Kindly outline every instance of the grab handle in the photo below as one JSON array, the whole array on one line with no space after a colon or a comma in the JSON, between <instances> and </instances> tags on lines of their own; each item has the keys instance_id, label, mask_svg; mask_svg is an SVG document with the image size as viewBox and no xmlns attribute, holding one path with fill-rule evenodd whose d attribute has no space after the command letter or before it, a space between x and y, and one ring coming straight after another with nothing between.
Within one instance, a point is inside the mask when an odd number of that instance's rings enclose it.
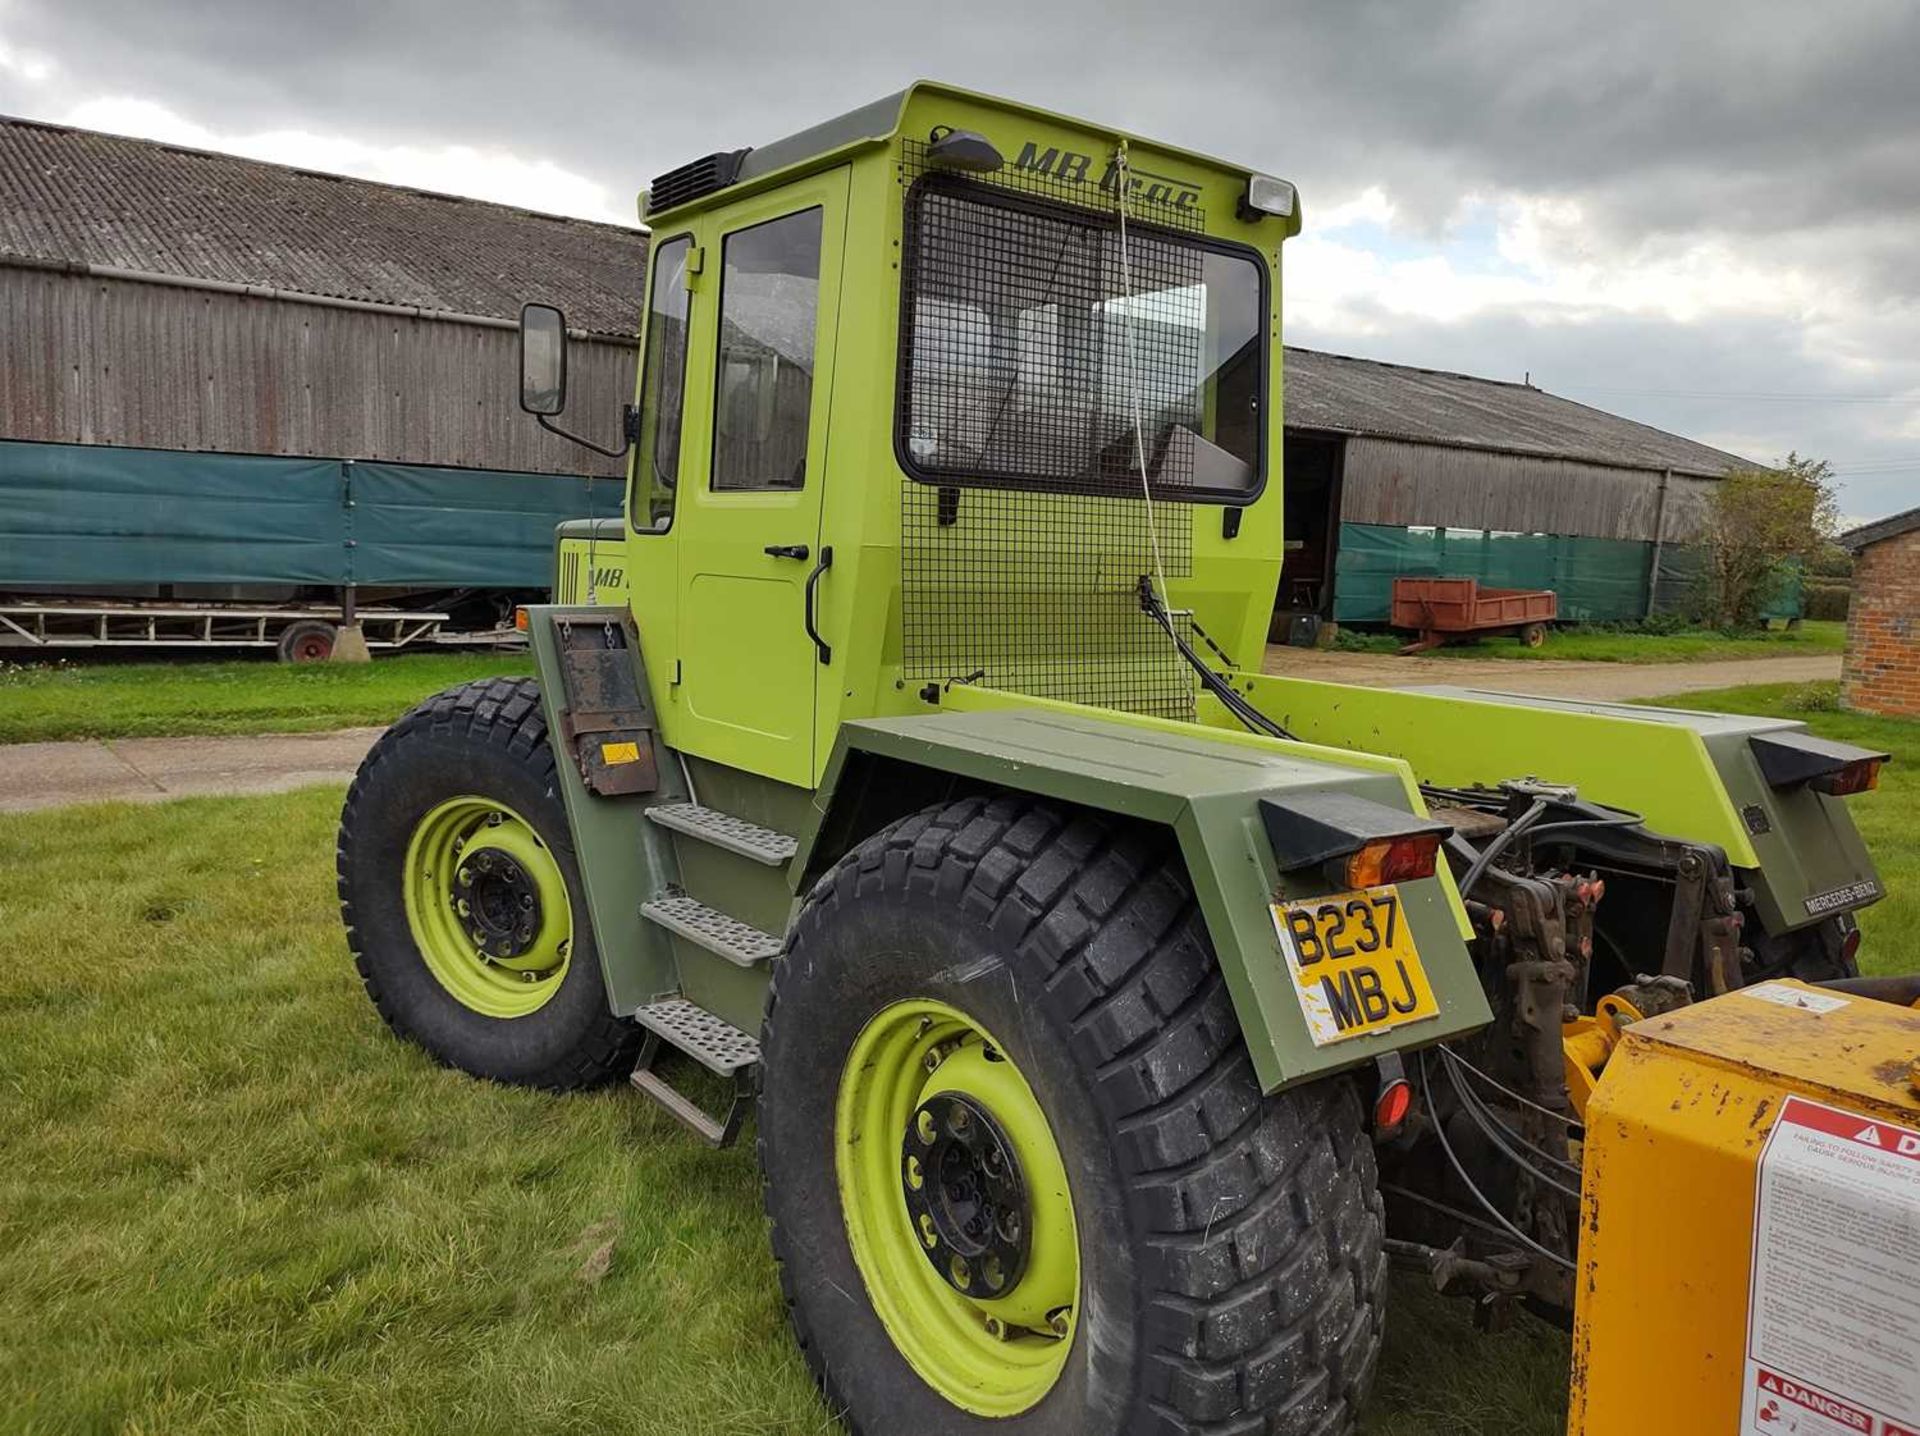
<instances>
[{"instance_id":1,"label":"grab handle","mask_svg":"<svg viewBox=\"0 0 1920 1436\"><path fill-rule=\"evenodd\" d=\"M816 646L820 664L825 665L831 662L831 648L817 628L815 615L816 591L821 577L832 566L833 550L830 545L823 545L820 550L818 562L809 575L805 585L804 621L806 633Z\"/></svg>"}]
</instances>

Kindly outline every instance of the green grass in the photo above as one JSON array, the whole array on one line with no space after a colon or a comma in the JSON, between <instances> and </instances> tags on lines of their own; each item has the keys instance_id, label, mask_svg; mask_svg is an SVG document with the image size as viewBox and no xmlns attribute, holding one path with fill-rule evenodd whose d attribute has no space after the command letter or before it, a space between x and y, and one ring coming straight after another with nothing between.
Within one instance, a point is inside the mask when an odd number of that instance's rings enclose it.
<instances>
[{"instance_id":1,"label":"green grass","mask_svg":"<svg viewBox=\"0 0 1920 1436\"><path fill-rule=\"evenodd\" d=\"M0 665L0 744L69 739L313 731L387 724L422 698L453 684L484 676L532 673L531 658L524 654L443 653L382 656L370 664L280 664L273 661Z\"/></svg>"},{"instance_id":2,"label":"green grass","mask_svg":"<svg viewBox=\"0 0 1920 1436\"><path fill-rule=\"evenodd\" d=\"M1669 633L1574 625L1552 628L1541 648L1529 649L1511 637L1495 637L1466 642L1454 642L1420 656L1456 658L1658 663L1837 654L1845 650L1844 622L1809 621L1793 632L1782 628L1733 636L1714 630L1687 630ZM1394 653L1409 640L1409 635L1343 631L1336 646L1345 651Z\"/></svg>"},{"instance_id":3,"label":"green grass","mask_svg":"<svg viewBox=\"0 0 1920 1436\"><path fill-rule=\"evenodd\" d=\"M833 1429L787 1333L766 1249L750 1146L712 1154L626 1091L558 1098L486 1085L443 1070L388 1035L357 985L338 926L330 866L338 788L277 796L86 808L0 818L0 951L0 1243L0 1424L9 1432L276 1432L366 1429L453 1433L812 1433ZM1492 1338L1471 1331L1467 1309L1400 1277L1379 1385L1365 1428L1372 1436L1550 1436L1564 1425L1565 1337L1531 1318ZM1686 706L1789 712L1826 734L1897 750L1880 791L1851 800L1896 896L1866 912L1866 957L1879 969L1920 967L1920 835L1910 830L1920 779L1920 726L1831 713L1830 685L1687 694Z\"/></svg>"}]
</instances>

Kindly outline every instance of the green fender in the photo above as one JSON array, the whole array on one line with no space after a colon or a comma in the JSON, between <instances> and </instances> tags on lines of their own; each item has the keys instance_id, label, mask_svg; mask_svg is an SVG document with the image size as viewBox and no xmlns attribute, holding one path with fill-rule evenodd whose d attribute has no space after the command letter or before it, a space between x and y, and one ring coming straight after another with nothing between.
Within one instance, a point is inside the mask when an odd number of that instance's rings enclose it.
<instances>
[{"instance_id":1,"label":"green fender","mask_svg":"<svg viewBox=\"0 0 1920 1436\"><path fill-rule=\"evenodd\" d=\"M1269 907L1275 897L1313 897L1331 889L1320 873L1279 874L1259 811L1259 800L1333 789L1422 816L1425 812L1402 764L1271 740L1229 741L1198 726L1024 698L955 690L947 699L976 710L844 723L815 805L821 817L795 859L803 885L883 823L964 788L992 787L1024 792L1169 828L1178 841L1259 1079L1269 1093L1379 1056L1476 1031L1491 1019L1463 934L1464 917L1448 875L1401 884L1401 902L1440 1011L1433 1018L1323 1046L1314 1045Z\"/></svg>"}]
</instances>

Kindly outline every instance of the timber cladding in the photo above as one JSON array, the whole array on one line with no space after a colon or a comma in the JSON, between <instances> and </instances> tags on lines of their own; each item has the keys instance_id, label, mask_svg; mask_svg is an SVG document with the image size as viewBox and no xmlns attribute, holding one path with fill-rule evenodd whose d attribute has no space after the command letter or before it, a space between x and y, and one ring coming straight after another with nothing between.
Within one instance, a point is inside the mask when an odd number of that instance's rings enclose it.
<instances>
[{"instance_id":1,"label":"timber cladding","mask_svg":"<svg viewBox=\"0 0 1920 1436\"><path fill-rule=\"evenodd\" d=\"M1603 539L1689 541L1699 536L1713 479L1577 460L1356 436L1346 441L1342 518L1345 522L1389 526L1438 526L1506 532L1554 534ZM1661 492L1664 477L1667 488L1663 520Z\"/></svg>"},{"instance_id":2,"label":"timber cladding","mask_svg":"<svg viewBox=\"0 0 1920 1436\"><path fill-rule=\"evenodd\" d=\"M321 456L535 473L614 475L622 468L541 431L517 407L517 340L510 326L302 301L298 296L258 296L0 264L0 438L224 453ZM611 443L622 403L632 398L636 350L630 341L590 335L571 346L569 422Z\"/></svg>"}]
</instances>

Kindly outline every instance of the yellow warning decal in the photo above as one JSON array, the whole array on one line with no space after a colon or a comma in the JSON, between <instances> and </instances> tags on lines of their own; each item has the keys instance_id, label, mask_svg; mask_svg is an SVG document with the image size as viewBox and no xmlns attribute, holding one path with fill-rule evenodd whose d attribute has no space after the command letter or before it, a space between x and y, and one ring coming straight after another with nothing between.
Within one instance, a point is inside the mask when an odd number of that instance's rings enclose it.
<instances>
[{"instance_id":1,"label":"yellow warning decal","mask_svg":"<svg viewBox=\"0 0 1920 1436\"><path fill-rule=\"evenodd\" d=\"M605 743L601 745L602 762L610 766L629 764L639 761L640 756L637 742L630 742Z\"/></svg>"}]
</instances>

